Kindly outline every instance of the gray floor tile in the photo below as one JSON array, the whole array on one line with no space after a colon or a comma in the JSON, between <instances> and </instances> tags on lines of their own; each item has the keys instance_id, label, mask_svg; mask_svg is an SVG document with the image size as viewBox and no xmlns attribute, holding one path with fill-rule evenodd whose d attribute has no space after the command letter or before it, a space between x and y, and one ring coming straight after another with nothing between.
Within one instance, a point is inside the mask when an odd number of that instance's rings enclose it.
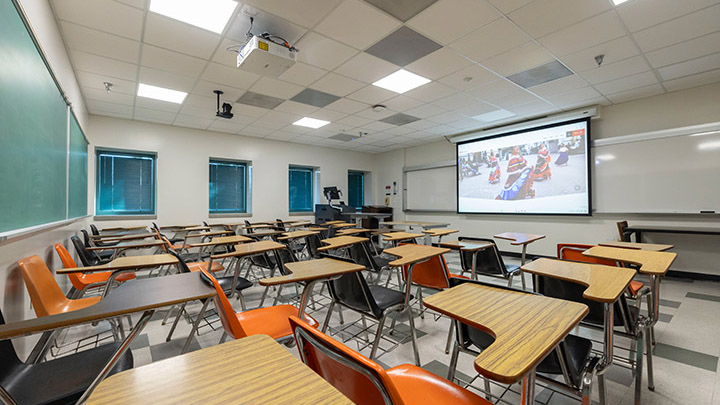
<instances>
[{"instance_id":1,"label":"gray floor tile","mask_svg":"<svg viewBox=\"0 0 720 405\"><path fill-rule=\"evenodd\" d=\"M720 296L714 295L696 293L692 292L688 292L687 294L686 292L686 297L691 298L705 300L709 301L720 302Z\"/></svg>"},{"instance_id":2,"label":"gray floor tile","mask_svg":"<svg viewBox=\"0 0 720 405\"><path fill-rule=\"evenodd\" d=\"M661 343L657 343L652 353L656 356L661 357L678 362L697 367L714 372L718 371L717 370L718 357L674 346Z\"/></svg>"}]
</instances>

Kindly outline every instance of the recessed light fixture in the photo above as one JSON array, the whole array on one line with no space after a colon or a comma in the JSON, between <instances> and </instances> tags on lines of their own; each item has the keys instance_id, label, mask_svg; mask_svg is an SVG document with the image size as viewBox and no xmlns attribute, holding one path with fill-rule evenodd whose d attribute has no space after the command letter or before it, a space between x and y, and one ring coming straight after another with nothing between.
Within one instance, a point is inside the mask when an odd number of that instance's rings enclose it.
<instances>
[{"instance_id":1,"label":"recessed light fixture","mask_svg":"<svg viewBox=\"0 0 720 405\"><path fill-rule=\"evenodd\" d=\"M316 129L324 126L330 123L329 121L322 120L306 117L304 117L297 121L292 124L293 125L302 126L311 128Z\"/></svg>"},{"instance_id":2,"label":"recessed light fixture","mask_svg":"<svg viewBox=\"0 0 720 405\"><path fill-rule=\"evenodd\" d=\"M614 4L615 6L616 4L616 6L626 2L627 1L629 0L612 0Z\"/></svg>"},{"instance_id":3,"label":"recessed light fixture","mask_svg":"<svg viewBox=\"0 0 720 405\"><path fill-rule=\"evenodd\" d=\"M698 144L698 149L701 150L709 150L720 149L720 141L707 141L709 142L705 142Z\"/></svg>"},{"instance_id":4,"label":"recessed light fixture","mask_svg":"<svg viewBox=\"0 0 720 405\"><path fill-rule=\"evenodd\" d=\"M488 123L515 116L515 114L509 111L502 109L497 110L483 114L471 117L476 120Z\"/></svg>"},{"instance_id":5,"label":"recessed light fixture","mask_svg":"<svg viewBox=\"0 0 720 405\"><path fill-rule=\"evenodd\" d=\"M401 69L373 83L373 85L401 94L430 82L431 80L402 69Z\"/></svg>"},{"instance_id":6,"label":"recessed light fixture","mask_svg":"<svg viewBox=\"0 0 720 405\"><path fill-rule=\"evenodd\" d=\"M150 7L150 11L208 30L219 34L223 31L238 4L235 0L151 0Z\"/></svg>"},{"instance_id":7,"label":"recessed light fixture","mask_svg":"<svg viewBox=\"0 0 720 405\"><path fill-rule=\"evenodd\" d=\"M137 95L141 97L149 98L178 104L182 104L187 94L186 92L178 91L140 83L138 89Z\"/></svg>"}]
</instances>

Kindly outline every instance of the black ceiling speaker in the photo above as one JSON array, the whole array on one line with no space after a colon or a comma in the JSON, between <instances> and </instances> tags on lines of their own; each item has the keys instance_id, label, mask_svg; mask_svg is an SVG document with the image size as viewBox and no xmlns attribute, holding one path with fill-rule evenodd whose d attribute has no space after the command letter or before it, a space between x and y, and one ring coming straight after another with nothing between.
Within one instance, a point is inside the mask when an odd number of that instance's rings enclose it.
<instances>
[{"instance_id":1,"label":"black ceiling speaker","mask_svg":"<svg viewBox=\"0 0 720 405\"><path fill-rule=\"evenodd\" d=\"M222 111L220 104L220 96L223 92L219 90L214 90L214 92L217 96L217 105L216 116L223 118L230 119L234 116L231 111L232 109L232 105L228 103L222 103Z\"/></svg>"}]
</instances>

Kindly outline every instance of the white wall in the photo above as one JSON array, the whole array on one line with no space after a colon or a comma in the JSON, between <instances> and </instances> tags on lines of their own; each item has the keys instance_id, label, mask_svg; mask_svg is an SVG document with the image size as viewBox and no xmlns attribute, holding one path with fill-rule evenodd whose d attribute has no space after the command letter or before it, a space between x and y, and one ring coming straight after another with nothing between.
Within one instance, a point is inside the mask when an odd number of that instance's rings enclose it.
<instances>
[{"instance_id":1,"label":"white wall","mask_svg":"<svg viewBox=\"0 0 720 405\"><path fill-rule=\"evenodd\" d=\"M447 213L429 214L407 212L405 216L406 220L419 220L451 223L451 227L461 230L460 235L489 237L497 233L512 231L547 235L547 238L531 244L527 250L531 253L555 256L556 243L568 242L592 244L619 238L615 222L626 219L632 224L643 224L687 226L720 226L720 221L715 217L652 215L626 215L596 214L591 217L522 216L500 215L462 215ZM591 122L593 138L605 138L663 129L720 121L720 83L628 102L607 107L602 110L602 118ZM717 248L720 237L662 234L648 235L643 236L648 241L675 244L678 257L673 268L720 275L720 263ZM385 185L397 181L401 190L402 167L455 160L455 147L446 141L406 149L402 152L394 151L378 155L377 167L382 168L376 191L380 191ZM509 242L498 240L498 246L505 251L519 251L518 247L511 246ZM397 213L401 208L402 201L398 198L392 202Z\"/></svg>"},{"instance_id":2,"label":"white wall","mask_svg":"<svg viewBox=\"0 0 720 405\"><path fill-rule=\"evenodd\" d=\"M288 206L288 165L302 165L320 168L320 186L338 186L343 192L347 190L347 169L371 172L371 179L375 178L374 155L249 137L100 116L90 115L88 130L92 135L91 156L96 147L125 149L158 152L157 207L157 223L161 225L198 223L208 219L208 199L209 157L251 161L253 166L252 193L252 218L238 216L237 220L265 220L289 217ZM102 226L136 223L148 224L149 220L104 221ZM90 156L89 182L95 184L95 158ZM208 222L220 222L225 219L212 218ZM89 194L94 199L94 191Z\"/></svg>"}]
</instances>

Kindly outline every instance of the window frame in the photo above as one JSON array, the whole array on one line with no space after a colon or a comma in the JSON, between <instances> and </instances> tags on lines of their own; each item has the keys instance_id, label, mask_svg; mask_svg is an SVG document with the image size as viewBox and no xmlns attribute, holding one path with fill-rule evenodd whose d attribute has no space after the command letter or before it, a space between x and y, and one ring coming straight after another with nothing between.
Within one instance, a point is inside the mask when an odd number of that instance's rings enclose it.
<instances>
[{"instance_id":1,"label":"window frame","mask_svg":"<svg viewBox=\"0 0 720 405\"><path fill-rule=\"evenodd\" d=\"M289 214L304 214L313 213L316 202L315 190L319 181L316 177L318 170L316 167L300 165L289 165L288 170L288 210ZM301 170L310 172L310 177L311 181L310 186L310 193L312 200L310 209L306 210L301 210L293 209L291 203L290 186L291 188L290 179L290 172L293 170Z\"/></svg>"},{"instance_id":2,"label":"window frame","mask_svg":"<svg viewBox=\"0 0 720 405\"><path fill-rule=\"evenodd\" d=\"M95 199L95 212L94 216L107 219L122 218L154 218L157 214L157 186L158 164L158 153L153 151L147 151L107 148L95 148L95 191L94 195ZM134 157L151 158L153 171L152 176L152 209L148 211L144 211L140 212L136 211L131 212L109 211L105 211L101 210L99 197L102 165L100 163L100 158L102 154L110 154L122 156L122 155Z\"/></svg>"},{"instance_id":3,"label":"window frame","mask_svg":"<svg viewBox=\"0 0 720 405\"><path fill-rule=\"evenodd\" d=\"M208 211L209 217L223 217L246 216L251 215L251 205L252 171L252 162L245 160L223 158L209 157L208 164ZM228 210L219 211L215 211L211 208L210 193L210 167L213 163L219 164L223 163L235 165L244 165L245 169L245 185L244 202L245 208L243 211L237 210L232 211Z\"/></svg>"}]
</instances>

